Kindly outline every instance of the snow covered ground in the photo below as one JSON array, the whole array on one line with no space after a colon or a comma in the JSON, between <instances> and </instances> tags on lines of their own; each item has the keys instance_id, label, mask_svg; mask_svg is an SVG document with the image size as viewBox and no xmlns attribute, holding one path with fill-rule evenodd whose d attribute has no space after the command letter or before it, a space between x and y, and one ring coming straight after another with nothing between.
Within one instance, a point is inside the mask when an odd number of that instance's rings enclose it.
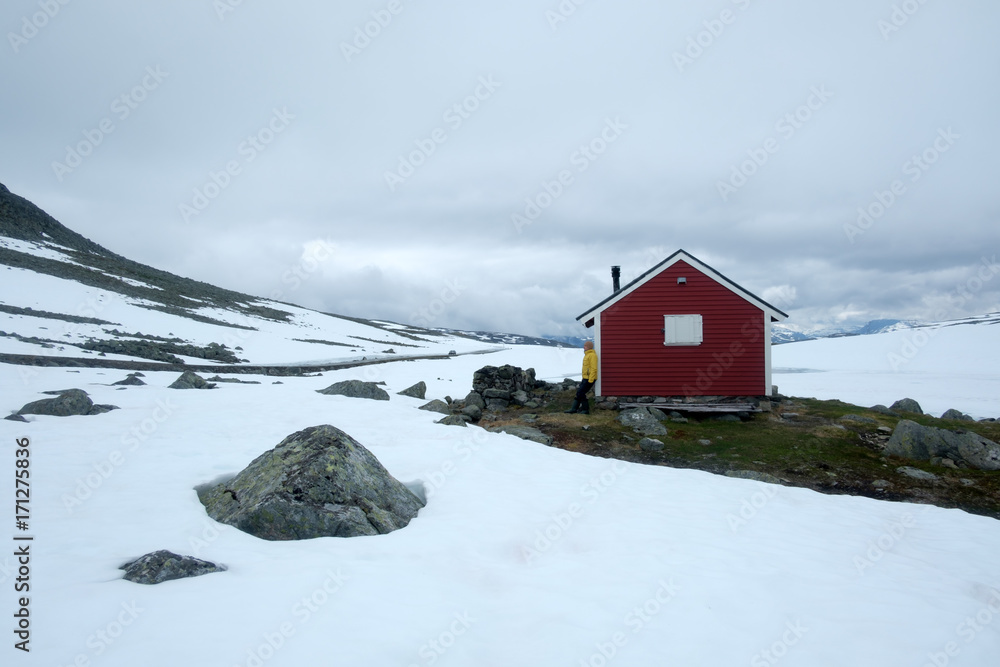
<instances>
[{"instance_id":1,"label":"snow covered ground","mask_svg":"<svg viewBox=\"0 0 1000 667\"><path fill-rule=\"evenodd\" d=\"M94 417L30 417L29 425L0 421L5 467L15 469L15 438L31 438L31 530L15 532L12 502L7 505L8 536L31 534L31 654L13 650L16 564L11 545L0 551L0 599L7 621L4 664L166 667L348 665L361 667L458 666L752 665L994 666L1000 649L1000 523L956 510L822 494L691 471L623 463L566 452L500 434L433 424L438 415L416 409L422 402L394 394L420 379L428 382L428 398L466 395L473 371L486 363L530 366L550 380L579 373L579 351L521 346L492 354L372 366L306 378L254 377L261 385L222 385L214 391L167 390L176 373L146 373L146 387L111 388L125 372L0 366L0 409L15 410L45 390L78 387L122 409ZM369 448L398 479L425 493L429 503L407 528L384 536L277 543L260 540L208 519L193 487L233 473L298 429L325 423L337 425ZM775 365L814 370L775 376L783 392L876 403L911 395L931 410L952 407L995 416L995 362L971 351L991 349L988 338L952 340L944 329L898 372L878 364L898 341L869 336L776 347ZM226 564L227 572L146 587L122 581L119 564L161 548ZM351 378L386 382L393 399L383 402L320 395L314 390ZM9 472L1 476L0 493L11 499L15 484ZM970 396L984 394L982 408L953 393L961 385ZM958 353L946 355L946 342L962 343ZM885 343L867 352L861 343L876 339Z\"/></svg>"},{"instance_id":2,"label":"snow covered ground","mask_svg":"<svg viewBox=\"0 0 1000 667\"><path fill-rule=\"evenodd\" d=\"M907 329L871 335L823 339L780 345L772 347L773 381L784 395L836 399L865 406L877 404L889 405L898 399L909 397L918 400L925 412L938 416L951 407L977 418L1000 418L1000 326L995 315L914 329Z\"/></svg>"}]
</instances>

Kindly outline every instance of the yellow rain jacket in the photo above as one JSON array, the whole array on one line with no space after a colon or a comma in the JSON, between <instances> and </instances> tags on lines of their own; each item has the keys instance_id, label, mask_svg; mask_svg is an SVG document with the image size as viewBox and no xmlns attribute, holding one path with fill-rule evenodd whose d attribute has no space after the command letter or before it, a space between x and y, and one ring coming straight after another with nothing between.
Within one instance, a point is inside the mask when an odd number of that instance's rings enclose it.
<instances>
[{"instance_id":1,"label":"yellow rain jacket","mask_svg":"<svg viewBox=\"0 0 1000 667\"><path fill-rule=\"evenodd\" d=\"M596 351L592 349L585 351L582 368L582 379L591 381L592 383L597 381L598 375L598 359Z\"/></svg>"}]
</instances>

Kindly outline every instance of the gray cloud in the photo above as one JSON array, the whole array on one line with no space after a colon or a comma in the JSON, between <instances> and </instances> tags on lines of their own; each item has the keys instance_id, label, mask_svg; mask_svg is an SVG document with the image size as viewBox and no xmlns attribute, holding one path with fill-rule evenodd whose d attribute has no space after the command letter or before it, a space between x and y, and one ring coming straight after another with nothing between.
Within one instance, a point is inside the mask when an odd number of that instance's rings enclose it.
<instances>
[{"instance_id":1,"label":"gray cloud","mask_svg":"<svg viewBox=\"0 0 1000 667\"><path fill-rule=\"evenodd\" d=\"M0 70L8 87L3 110L0 180L81 233L123 254L188 276L345 314L409 320L456 282L466 287L434 317L441 326L510 330L531 334L580 332L572 319L610 289L609 265L620 264L627 279L682 247L755 292L796 296L781 307L802 327L883 317L949 317L1000 309L1000 281L986 280L966 297L953 296L1000 247L994 179L998 142L996 82L1000 69L994 34L1000 8L985 0L905 5L916 12L894 16L893 2L804 3L748 0L690 3L631 0L585 3L553 29L547 16L557 1L522 0L486 7L457 2L407 3L387 22L388 1L323 5L314 2L242 3L220 18L213 3L68 3L27 39L39 2L15 0L0 11L7 44L0 51ZM283 278L314 242L327 239L338 251L292 293ZM90 152L60 178L52 162L66 162L67 147ZM884 210L856 234L860 209L879 211ZM519 230L512 217L534 211L539 215ZM407 174L391 191L385 173ZM367 28L375 37L345 50Z\"/></svg>"}]
</instances>

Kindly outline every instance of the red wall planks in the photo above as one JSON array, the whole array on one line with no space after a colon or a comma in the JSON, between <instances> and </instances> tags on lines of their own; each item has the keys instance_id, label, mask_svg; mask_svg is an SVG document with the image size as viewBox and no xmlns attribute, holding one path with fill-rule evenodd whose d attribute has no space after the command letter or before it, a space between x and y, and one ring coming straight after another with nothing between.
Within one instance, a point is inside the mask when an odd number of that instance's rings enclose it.
<instances>
[{"instance_id":1,"label":"red wall planks","mask_svg":"<svg viewBox=\"0 0 1000 667\"><path fill-rule=\"evenodd\" d=\"M683 261L679 261L601 313L600 366L602 382L602 394L611 396L766 395L765 360L764 311L721 284ZM702 314L704 339L699 346L664 346L663 316L670 314ZM677 277L686 277L685 285L677 284Z\"/></svg>"}]
</instances>

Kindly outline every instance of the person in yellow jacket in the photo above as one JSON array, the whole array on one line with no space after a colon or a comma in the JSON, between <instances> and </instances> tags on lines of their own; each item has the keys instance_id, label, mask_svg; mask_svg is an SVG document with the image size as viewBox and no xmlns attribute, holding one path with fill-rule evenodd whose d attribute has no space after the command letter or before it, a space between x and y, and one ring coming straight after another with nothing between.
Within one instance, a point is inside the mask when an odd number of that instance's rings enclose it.
<instances>
[{"instance_id":1,"label":"person in yellow jacket","mask_svg":"<svg viewBox=\"0 0 1000 667\"><path fill-rule=\"evenodd\" d=\"M566 413L571 414L581 413L586 414L590 414L589 402L587 398L587 393L595 386L598 375L598 358L592 341L587 341L584 345L584 356L582 368L582 381L579 386L573 405Z\"/></svg>"}]
</instances>

